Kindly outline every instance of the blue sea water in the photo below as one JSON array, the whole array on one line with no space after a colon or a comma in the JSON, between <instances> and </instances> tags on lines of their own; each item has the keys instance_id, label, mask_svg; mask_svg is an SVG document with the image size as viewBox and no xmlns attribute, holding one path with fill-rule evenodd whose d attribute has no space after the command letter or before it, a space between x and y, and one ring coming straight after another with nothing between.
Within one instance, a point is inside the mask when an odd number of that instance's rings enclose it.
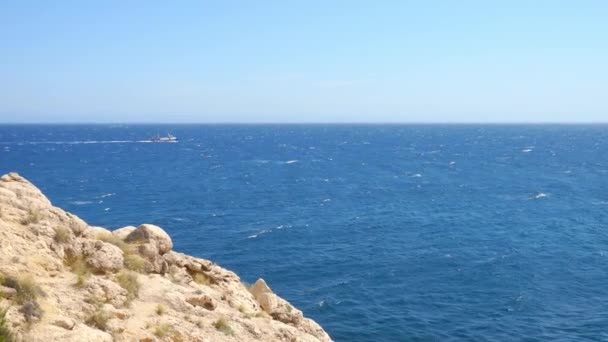
<instances>
[{"instance_id":1,"label":"blue sea water","mask_svg":"<svg viewBox=\"0 0 608 342\"><path fill-rule=\"evenodd\" d=\"M16 170L40 187L55 204L80 216L91 224L115 228L147 222L163 226L172 236L176 250L210 259L238 273L248 283L263 276L274 290L321 324L336 341L401 341L608 340L608 125L109 125L0 125L0 174ZM145 143L150 136L169 131L180 138L179 143Z\"/></svg>"}]
</instances>

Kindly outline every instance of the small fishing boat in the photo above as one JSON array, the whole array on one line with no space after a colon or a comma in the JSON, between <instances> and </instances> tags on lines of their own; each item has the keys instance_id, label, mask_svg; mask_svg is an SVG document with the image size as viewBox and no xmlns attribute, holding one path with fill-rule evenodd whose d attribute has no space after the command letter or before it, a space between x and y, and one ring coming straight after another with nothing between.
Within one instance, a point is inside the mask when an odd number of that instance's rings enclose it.
<instances>
[{"instance_id":1,"label":"small fishing boat","mask_svg":"<svg viewBox=\"0 0 608 342\"><path fill-rule=\"evenodd\" d=\"M167 136L161 136L158 134L150 139L153 142L177 142L177 138L174 136L168 133Z\"/></svg>"}]
</instances>

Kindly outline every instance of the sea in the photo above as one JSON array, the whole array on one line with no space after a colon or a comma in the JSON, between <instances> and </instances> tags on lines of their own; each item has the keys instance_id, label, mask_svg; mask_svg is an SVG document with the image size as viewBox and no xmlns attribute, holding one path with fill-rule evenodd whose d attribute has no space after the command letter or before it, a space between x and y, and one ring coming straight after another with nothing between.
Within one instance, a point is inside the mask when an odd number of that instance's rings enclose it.
<instances>
[{"instance_id":1,"label":"sea","mask_svg":"<svg viewBox=\"0 0 608 342\"><path fill-rule=\"evenodd\" d=\"M78 215L92 225L114 228L151 222L164 228L173 238L174 250L205 258L236 272L247 283L263 277L274 291L323 326L335 341L555 341L608 340L608 125L131 125L0 125L0 173L18 172L39 187L55 205ZM152 143L149 137L171 133L180 140L176 143Z\"/></svg>"}]
</instances>

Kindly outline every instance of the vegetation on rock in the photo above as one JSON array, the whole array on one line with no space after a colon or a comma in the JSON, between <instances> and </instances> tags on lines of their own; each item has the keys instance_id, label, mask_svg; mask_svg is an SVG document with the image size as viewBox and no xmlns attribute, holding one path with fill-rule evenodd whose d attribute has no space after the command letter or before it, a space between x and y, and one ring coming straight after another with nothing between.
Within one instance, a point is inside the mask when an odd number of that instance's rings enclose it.
<instances>
[{"instance_id":1,"label":"vegetation on rock","mask_svg":"<svg viewBox=\"0 0 608 342\"><path fill-rule=\"evenodd\" d=\"M60 243L67 243L70 239L71 235L71 231L67 228L63 226L60 226L55 229L55 234L54 238L55 242Z\"/></svg>"},{"instance_id":2,"label":"vegetation on rock","mask_svg":"<svg viewBox=\"0 0 608 342\"><path fill-rule=\"evenodd\" d=\"M12 335L9 329L8 328L8 323L5 318L7 311L6 309L0 309L0 342L12 342L13 340Z\"/></svg>"},{"instance_id":3,"label":"vegetation on rock","mask_svg":"<svg viewBox=\"0 0 608 342\"><path fill-rule=\"evenodd\" d=\"M28 225L38 223L40 219L40 216L38 211L30 208L28 211L27 216L21 219L20 222L23 225Z\"/></svg>"},{"instance_id":4,"label":"vegetation on rock","mask_svg":"<svg viewBox=\"0 0 608 342\"><path fill-rule=\"evenodd\" d=\"M128 291L127 299L129 303L130 302L139 296L140 285L137 278L137 274L127 270L123 270L118 273L116 277L117 283L122 287Z\"/></svg>"},{"instance_id":5,"label":"vegetation on rock","mask_svg":"<svg viewBox=\"0 0 608 342\"><path fill-rule=\"evenodd\" d=\"M230 326L227 320L223 317L222 317L215 321L213 325L216 329L222 332L226 335L234 335L234 331L233 330Z\"/></svg>"}]
</instances>

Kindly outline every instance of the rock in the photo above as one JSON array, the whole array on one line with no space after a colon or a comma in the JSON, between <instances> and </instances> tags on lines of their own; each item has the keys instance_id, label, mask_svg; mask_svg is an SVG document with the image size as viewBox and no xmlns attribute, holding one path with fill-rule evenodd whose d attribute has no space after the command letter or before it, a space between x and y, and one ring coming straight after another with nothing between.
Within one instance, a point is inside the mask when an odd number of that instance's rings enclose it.
<instances>
[{"instance_id":1,"label":"rock","mask_svg":"<svg viewBox=\"0 0 608 342\"><path fill-rule=\"evenodd\" d=\"M59 316L53 322L54 325L58 326L67 330L71 330L74 328L75 324L74 320L71 319L71 318Z\"/></svg>"},{"instance_id":2,"label":"rock","mask_svg":"<svg viewBox=\"0 0 608 342\"><path fill-rule=\"evenodd\" d=\"M169 267L163 255L170 251L172 247L172 242L169 236L159 227L148 224L143 224L129 233L124 240L125 242L137 245L136 252L147 261L146 266L146 271L156 273L162 274L166 273ZM123 235L131 228L125 227L122 232L117 233Z\"/></svg>"},{"instance_id":3,"label":"rock","mask_svg":"<svg viewBox=\"0 0 608 342\"><path fill-rule=\"evenodd\" d=\"M254 284L249 290L253 295L256 299L257 297L264 293L273 293L272 291L267 284L264 279L260 278Z\"/></svg>"},{"instance_id":4,"label":"rock","mask_svg":"<svg viewBox=\"0 0 608 342\"><path fill-rule=\"evenodd\" d=\"M303 317L302 312L296 309L289 303L272 292L264 280L259 278L250 290L254 297L259 303L263 310L272 316L276 320L289 324L298 325Z\"/></svg>"},{"instance_id":5,"label":"rock","mask_svg":"<svg viewBox=\"0 0 608 342\"><path fill-rule=\"evenodd\" d=\"M171 265L168 270L171 280L177 283L183 284L187 284L193 281L193 280L192 276L183 268L175 265Z\"/></svg>"},{"instance_id":6,"label":"rock","mask_svg":"<svg viewBox=\"0 0 608 342\"><path fill-rule=\"evenodd\" d=\"M112 231L112 234L122 240L125 240L129 234L136 230L136 227L132 226L126 226Z\"/></svg>"},{"instance_id":7,"label":"rock","mask_svg":"<svg viewBox=\"0 0 608 342\"><path fill-rule=\"evenodd\" d=\"M96 241L91 244L83 251L86 256L86 262L95 272L104 273L111 273L116 272L123 268L124 259L122 250L114 245L100 241Z\"/></svg>"},{"instance_id":8,"label":"rock","mask_svg":"<svg viewBox=\"0 0 608 342\"><path fill-rule=\"evenodd\" d=\"M169 235L161 228L157 226L150 224L143 224L138 227L126 237L125 241L128 242L151 243L155 245L160 255L164 254L168 252L173 248L173 244L171 239Z\"/></svg>"},{"instance_id":9,"label":"rock","mask_svg":"<svg viewBox=\"0 0 608 342\"><path fill-rule=\"evenodd\" d=\"M71 331L73 332L67 341L82 342L110 342L114 341L113 337L108 333L88 326L84 324L79 324ZM39 341L44 341L43 339Z\"/></svg>"},{"instance_id":10,"label":"rock","mask_svg":"<svg viewBox=\"0 0 608 342\"><path fill-rule=\"evenodd\" d=\"M101 227L91 226L86 229L82 232L82 236L86 238L93 239L99 239L103 237L105 234L105 236L110 235L113 233L112 232L106 229Z\"/></svg>"},{"instance_id":11,"label":"rock","mask_svg":"<svg viewBox=\"0 0 608 342\"><path fill-rule=\"evenodd\" d=\"M184 297L180 292L172 291L165 294L165 300L169 307L178 312L189 312L193 307L191 304L187 303Z\"/></svg>"},{"instance_id":12,"label":"rock","mask_svg":"<svg viewBox=\"0 0 608 342\"><path fill-rule=\"evenodd\" d=\"M13 298L16 294L17 293L16 289L0 285L0 298L4 297L5 298Z\"/></svg>"},{"instance_id":13,"label":"rock","mask_svg":"<svg viewBox=\"0 0 608 342\"><path fill-rule=\"evenodd\" d=\"M88 298L91 298L97 301L105 302L117 307L123 306L127 299L128 291L113 281L98 276L94 276L87 280L84 286L85 291L89 294Z\"/></svg>"},{"instance_id":14,"label":"rock","mask_svg":"<svg viewBox=\"0 0 608 342\"><path fill-rule=\"evenodd\" d=\"M72 214L67 213L68 215L69 222L68 226L72 231L74 234L79 235L83 233L88 227L88 225L81 219L77 216Z\"/></svg>"},{"instance_id":15,"label":"rock","mask_svg":"<svg viewBox=\"0 0 608 342\"><path fill-rule=\"evenodd\" d=\"M11 173L6 174L1 177L0 176L0 181L5 182L9 182L13 181L20 182L26 182L26 180L17 173L15 172L9 172Z\"/></svg>"},{"instance_id":16,"label":"rock","mask_svg":"<svg viewBox=\"0 0 608 342\"><path fill-rule=\"evenodd\" d=\"M199 306L211 311L215 310L217 306L217 305L212 298L206 295L197 295L199 296L188 297L185 301L194 306Z\"/></svg>"}]
</instances>

